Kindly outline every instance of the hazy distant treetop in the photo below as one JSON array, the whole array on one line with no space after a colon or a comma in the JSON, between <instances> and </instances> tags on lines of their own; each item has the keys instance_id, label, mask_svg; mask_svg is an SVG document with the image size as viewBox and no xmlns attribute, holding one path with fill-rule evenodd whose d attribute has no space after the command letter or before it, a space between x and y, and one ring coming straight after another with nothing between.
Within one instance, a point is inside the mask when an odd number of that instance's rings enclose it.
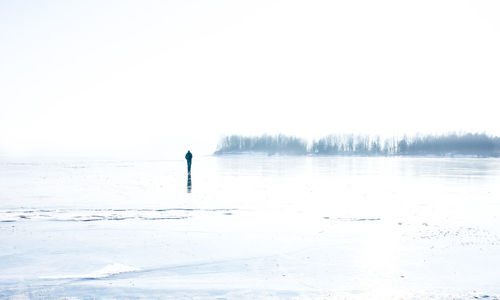
<instances>
[{"instance_id":1,"label":"hazy distant treetop","mask_svg":"<svg viewBox=\"0 0 500 300\"><path fill-rule=\"evenodd\" d=\"M293 154L295 155L307 153L307 143L305 140L291 136L287 136L282 134L273 136L269 135L264 135L256 137L232 135L222 138L217 147L216 154L249 152L259 152L271 154L279 153L280 154Z\"/></svg>"}]
</instances>

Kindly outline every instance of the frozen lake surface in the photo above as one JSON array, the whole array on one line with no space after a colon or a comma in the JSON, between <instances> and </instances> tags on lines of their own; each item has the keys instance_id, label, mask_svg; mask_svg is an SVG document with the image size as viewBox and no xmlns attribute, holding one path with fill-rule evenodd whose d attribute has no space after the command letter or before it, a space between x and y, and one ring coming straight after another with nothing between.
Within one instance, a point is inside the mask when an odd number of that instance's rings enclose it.
<instances>
[{"instance_id":1,"label":"frozen lake surface","mask_svg":"<svg viewBox=\"0 0 500 300\"><path fill-rule=\"evenodd\" d=\"M500 289L500 159L377 157L293 157L243 156L195 157L189 188L185 161L12 160L0 162L0 298L27 299L73 297L77 299L110 298L215 298L228 299L253 298L426 299L499 299Z\"/></svg>"}]
</instances>

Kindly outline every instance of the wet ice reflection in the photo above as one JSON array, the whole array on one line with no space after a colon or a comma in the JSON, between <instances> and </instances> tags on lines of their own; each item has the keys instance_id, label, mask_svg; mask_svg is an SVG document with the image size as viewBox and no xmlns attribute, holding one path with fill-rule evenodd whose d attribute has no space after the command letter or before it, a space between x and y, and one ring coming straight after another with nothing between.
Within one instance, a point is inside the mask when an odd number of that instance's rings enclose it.
<instances>
[{"instance_id":1,"label":"wet ice reflection","mask_svg":"<svg viewBox=\"0 0 500 300\"><path fill-rule=\"evenodd\" d=\"M187 181L187 193L191 193L192 189L192 187L191 174L188 174Z\"/></svg>"}]
</instances>

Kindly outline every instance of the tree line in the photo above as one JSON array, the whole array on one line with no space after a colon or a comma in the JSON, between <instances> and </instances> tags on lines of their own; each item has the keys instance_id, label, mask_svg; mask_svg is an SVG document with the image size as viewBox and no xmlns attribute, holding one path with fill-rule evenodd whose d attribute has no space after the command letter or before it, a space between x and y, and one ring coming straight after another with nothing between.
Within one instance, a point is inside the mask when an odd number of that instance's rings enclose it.
<instances>
[{"instance_id":1,"label":"tree line","mask_svg":"<svg viewBox=\"0 0 500 300\"><path fill-rule=\"evenodd\" d=\"M347 134L337 135L329 135L313 141L309 143L305 140L294 136L280 135L247 136L233 135L222 138L217 147L215 154L254 152L273 154L284 154L303 155L307 154L326 155L361 155L365 156L414 155L435 155L440 156L465 155L491 157L500 157L500 137L491 136L484 134L471 133L461 134L451 133L442 135L423 135L383 138L376 136Z\"/></svg>"},{"instance_id":2,"label":"tree line","mask_svg":"<svg viewBox=\"0 0 500 300\"><path fill-rule=\"evenodd\" d=\"M291 154L300 155L308 153L308 145L306 141L300 138L280 134L278 135L246 136L233 135L222 138L217 147L215 154L251 152L261 152L271 154L279 153L282 154Z\"/></svg>"}]
</instances>

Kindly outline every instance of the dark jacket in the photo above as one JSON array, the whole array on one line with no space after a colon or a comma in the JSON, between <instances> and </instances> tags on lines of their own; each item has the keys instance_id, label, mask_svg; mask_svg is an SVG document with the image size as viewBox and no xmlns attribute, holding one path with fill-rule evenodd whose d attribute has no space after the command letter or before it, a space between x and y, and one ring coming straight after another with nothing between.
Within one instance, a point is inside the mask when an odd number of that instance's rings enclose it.
<instances>
[{"instance_id":1,"label":"dark jacket","mask_svg":"<svg viewBox=\"0 0 500 300\"><path fill-rule=\"evenodd\" d=\"M191 152L188 151L185 156L185 158L188 159L186 160L190 162L191 161L193 156Z\"/></svg>"}]
</instances>

